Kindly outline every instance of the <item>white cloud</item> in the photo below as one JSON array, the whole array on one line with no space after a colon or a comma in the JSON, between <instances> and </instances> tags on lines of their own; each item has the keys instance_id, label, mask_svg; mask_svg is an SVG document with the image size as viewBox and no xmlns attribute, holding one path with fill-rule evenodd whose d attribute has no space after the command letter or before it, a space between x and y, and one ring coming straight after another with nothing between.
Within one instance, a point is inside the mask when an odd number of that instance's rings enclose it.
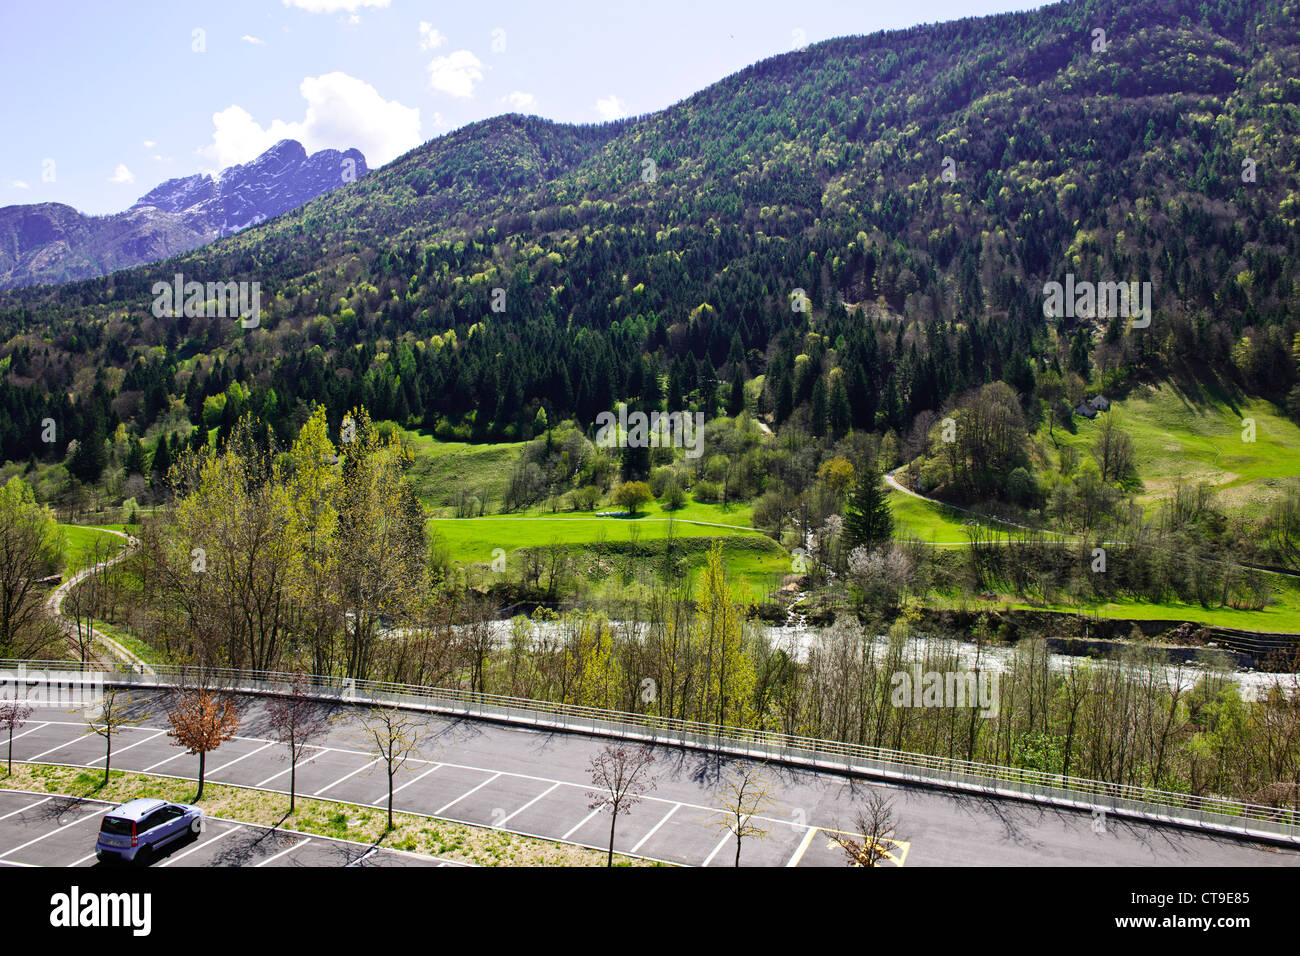
<instances>
[{"instance_id":1,"label":"white cloud","mask_svg":"<svg viewBox=\"0 0 1300 956\"><path fill-rule=\"evenodd\" d=\"M387 8L391 0L282 0L285 6L298 8L311 13L334 13L340 11L353 12L364 7Z\"/></svg>"},{"instance_id":2,"label":"white cloud","mask_svg":"<svg viewBox=\"0 0 1300 956\"><path fill-rule=\"evenodd\" d=\"M616 95L612 94L605 98L597 99L595 106L596 110L603 120L609 121L619 119L628 115L626 104Z\"/></svg>"},{"instance_id":3,"label":"white cloud","mask_svg":"<svg viewBox=\"0 0 1300 956\"><path fill-rule=\"evenodd\" d=\"M143 141L143 146L148 149L152 149L157 145L156 141L151 140Z\"/></svg>"},{"instance_id":4,"label":"white cloud","mask_svg":"<svg viewBox=\"0 0 1300 956\"><path fill-rule=\"evenodd\" d=\"M340 71L319 76L303 78L299 90L307 104L303 120L289 122L275 118L264 128L242 107L234 105L213 115L214 130L212 143L201 151L219 168L249 161L280 140L289 138L298 140L309 153L325 148L359 148L372 168L382 165L421 142L419 109L405 106L395 100L386 100L368 83Z\"/></svg>"},{"instance_id":5,"label":"white cloud","mask_svg":"<svg viewBox=\"0 0 1300 956\"><path fill-rule=\"evenodd\" d=\"M30 188L27 182L20 180L11 180L9 184L11 188L21 189L25 190Z\"/></svg>"},{"instance_id":6,"label":"white cloud","mask_svg":"<svg viewBox=\"0 0 1300 956\"><path fill-rule=\"evenodd\" d=\"M536 105L536 98L533 94L515 90L502 99L502 102L508 103L514 110L521 112L529 111L534 109Z\"/></svg>"},{"instance_id":7,"label":"white cloud","mask_svg":"<svg viewBox=\"0 0 1300 956\"><path fill-rule=\"evenodd\" d=\"M116 167L113 174L108 180L110 183L127 184L134 182L134 176L124 164L119 163Z\"/></svg>"},{"instance_id":8,"label":"white cloud","mask_svg":"<svg viewBox=\"0 0 1300 956\"><path fill-rule=\"evenodd\" d=\"M420 51L427 51L439 48L446 43L447 38L429 22L421 21L418 26Z\"/></svg>"},{"instance_id":9,"label":"white cloud","mask_svg":"<svg viewBox=\"0 0 1300 956\"><path fill-rule=\"evenodd\" d=\"M161 163L169 163L172 161L172 157L159 154L155 154L153 157L154 160Z\"/></svg>"},{"instance_id":10,"label":"white cloud","mask_svg":"<svg viewBox=\"0 0 1300 956\"><path fill-rule=\"evenodd\" d=\"M450 124L443 116L440 112L434 112L432 119L432 127L435 129L442 129L449 128Z\"/></svg>"},{"instance_id":11,"label":"white cloud","mask_svg":"<svg viewBox=\"0 0 1300 956\"><path fill-rule=\"evenodd\" d=\"M427 67L430 77L430 88L457 98L472 98L475 85L483 80L483 65L470 50L458 50L446 56L435 57Z\"/></svg>"},{"instance_id":12,"label":"white cloud","mask_svg":"<svg viewBox=\"0 0 1300 956\"><path fill-rule=\"evenodd\" d=\"M257 46L264 46L266 42L258 37L246 34L240 37L241 41Z\"/></svg>"}]
</instances>

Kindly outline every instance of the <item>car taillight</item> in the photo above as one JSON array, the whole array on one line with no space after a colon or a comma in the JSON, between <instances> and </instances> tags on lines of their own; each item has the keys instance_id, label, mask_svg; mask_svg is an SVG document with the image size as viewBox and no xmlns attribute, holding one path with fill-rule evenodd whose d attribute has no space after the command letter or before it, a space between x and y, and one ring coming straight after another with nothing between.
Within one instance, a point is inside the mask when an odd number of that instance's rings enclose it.
<instances>
[{"instance_id":1,"label":"car taillight","mask_svg":"<svg viewBox=\"0 0 1300 956\"><path fill-rule=\"evenodd\" d=\"M135 821L132 821L131 847L138 847L138 838L136 828L137 825Z\"/></svg>"}]
</instances>

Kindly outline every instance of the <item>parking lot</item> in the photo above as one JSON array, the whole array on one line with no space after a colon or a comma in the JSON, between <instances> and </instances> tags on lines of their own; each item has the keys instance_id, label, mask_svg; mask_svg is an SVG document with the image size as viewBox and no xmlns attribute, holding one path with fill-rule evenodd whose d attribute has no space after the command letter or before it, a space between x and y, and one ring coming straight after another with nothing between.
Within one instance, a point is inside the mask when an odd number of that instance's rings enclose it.
<instances>
[{"instance_id":1,"label":"parking lot","mask_svg":"<svg viewBox=\"0 0 1300 956\"><path fill-rule=\"evenodd\" d=\"M202 835L182 839L159 851L151 866L261 867L330 867L363 866L394 867L463 865L456 862L364 844L218 819L208 818ZM44 795L21 791L0 791L0 867L44 866L75 867L105 866L96 860L94 846L100 819L113 804L94 800Z\"/></svg>"},{"instance_id":2,"label":"parking lot","mask_svg":"<svg viewBox=\"0 0 1300 956\"><path fill-rule=\"evenodd\" d=\"M851 829L856 810L872 791L891 799L898 831L888 865L1298 865L1297 851L1223 836L1107 816L1102 824L1088 811L874 781L829 772L771 765L762 769L771 800L752 820L765 834L744 840L741 864L773 866L843 866L846 861L830 832ZM609 843L609 814L592 808L590 760L608 741L589 736L433 715L420 715L418 748L396 776L394 805L397 810L604 850ZM653 747L655 785L617 825L615 851L689 866L731 866L735 857L735 838L724 828L723 783L742 760L668 746ZM370 808L383 806L387 796L386 774L359 722L364 708L324 704L332 710L328 733L298 763L297 793ZM287 793L289 770L284 747L272 741L264 698L242 697L244 708L239 734L208 755L207 780ZM130 692L130 710L139 722L123 730L114 744L112 767L193 779L198 761L167 737L166 693L142 690ZM103 768L104 741L90 732L80 710L43 707L14 735L14 760ZM252 832L222 836L215 824L202 842L214 844L213 853L237 861L245 851L275 858L274 865L304 864L329 848L315 838L298 849ZM5 853L17 840L0 848L0 862L43 858L44 848ZM76 862L93 848L89 840L83 853L60 862ZM80 838L76 823L67 834L74 842ZM48 837L57 848L62 835Z\"/></svg>"},{"instance_id":3,"label":"parking lot","mask_svg":"<svg viewBox=\"0 0 1300 956\"><path fill-rule=\"evenodd\" d=\"M482 728L511 751L507 765L482 753L478 725L433 719L420 756L411 759L396 777L394 808L604 850L609 841L609 815L589 808L589 783L583 781L582 765L565 753L564 768L576 771L566 779L555 774L560 756L548 745L570 743L565 737L518 729ZM662 779L656 791L645 795L633 813L619 816L614 847L620 852L686 865L732 865L735 852L735 839L723 827L725 815L697 783L679 794ZM384 806L387 793L383 768L344 713L324 743L308 747L297 769L297 794L370 807ZM822 828L808 825L808 811L775 807L755 823L766 828L766 836L745 842L743 863L773 866L843 865L842 855ZM258 735L262 702L253 700L242 733L209 755L206 780L287 793L289 772L282 747ZM14 738L15 759L102 769L104 741L89 731L78 712L42 708ZM139 725L124 728L113 751L113 768L192 778L197 759L172 745L156 712ZM659 757L680 760L682 753L670 751Z\"/></svg>"}]
</instances>

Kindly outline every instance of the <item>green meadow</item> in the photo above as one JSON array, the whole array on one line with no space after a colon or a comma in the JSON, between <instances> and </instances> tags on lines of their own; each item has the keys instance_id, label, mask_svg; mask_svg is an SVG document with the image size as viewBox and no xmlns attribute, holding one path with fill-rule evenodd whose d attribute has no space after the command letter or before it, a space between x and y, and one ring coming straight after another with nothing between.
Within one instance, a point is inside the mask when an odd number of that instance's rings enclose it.
<instances>
[{"instance_id":1,"label":"green meadow","mask_svg":"<svg viewBox=\"0 0 1300 956\"><path fill-rule=\"evenodd\" d=\"M1300 478L1300 428L1265 399L1232 397L1221 391L1166 382L1137 388L1122 401L1114 403L1109 413L1134 441L1140 485L1136 500L1148 508L1171 493L1180 477L1185 482L1207 482L1217 489L1222 507L1257 514L1282 488ZM1059 444L1075 446L1081 461L1088 459L1102 416L1093 421L1076 417L1076 435L1057 426L1054 436ZM1036 436L1056 464L1059 459L1045 425ZM1247 427L1248 419L1254 423L1253 437Z\"/></svg>"},{"instance_id":2,"label":"green meadow","mask_svg":"<svg viewBox=\"0 0 1300 956\"><path fill-rule=\"evenodd\" d=\"M101 556L111 556L120 551L125 542L120 536L111 533L108 529L122 531L122 525L88 526L59 524L65 540L65 573L74 573L90 565L95 557L97 547Z\"/></svg>"}]
</instances>

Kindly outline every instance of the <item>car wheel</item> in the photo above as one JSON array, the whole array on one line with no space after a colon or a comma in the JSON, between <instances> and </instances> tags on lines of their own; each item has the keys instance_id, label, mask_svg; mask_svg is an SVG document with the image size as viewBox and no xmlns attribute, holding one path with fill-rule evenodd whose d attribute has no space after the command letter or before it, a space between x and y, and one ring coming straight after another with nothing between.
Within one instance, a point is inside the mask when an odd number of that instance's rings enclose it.
<instances>
[{"instance_id":1,"label":"car wheel","mask_svg":"<svg viewBox=\"0 0 1300 956\"><path fill-rule=\"evenodd\" d=\"M134 861L137 865L148 867L154 862L155 852L152 845L145 845L140 847L135 856Z\"/></svg>"},{"instance_id":2,"label":"car wheel","mask_svg":"<svg viewBox=\"0 0 1300 956\"><path fill-rule=\"evenodd\" d=\"M190 828L191 832L196 836L202 833L206 828L205 820L201 817L196 817L191 823Z\"/></svg>"}]
</instances>

